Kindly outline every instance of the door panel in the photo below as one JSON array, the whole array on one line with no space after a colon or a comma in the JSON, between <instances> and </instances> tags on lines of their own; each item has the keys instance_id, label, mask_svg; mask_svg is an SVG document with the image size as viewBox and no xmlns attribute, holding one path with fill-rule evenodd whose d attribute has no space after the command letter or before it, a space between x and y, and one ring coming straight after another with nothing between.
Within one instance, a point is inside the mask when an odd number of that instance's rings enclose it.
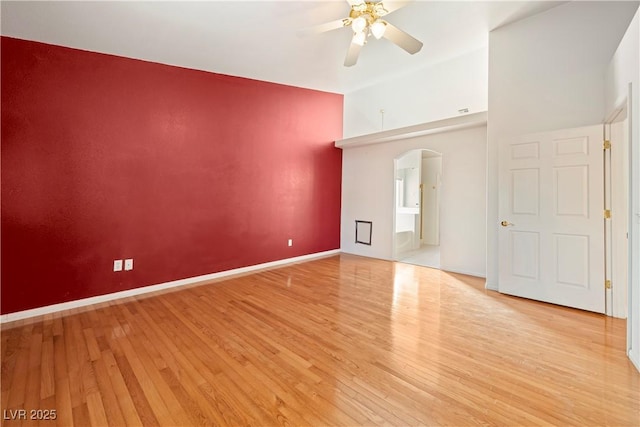
<instances>
[{"instance_id":1,"label":"door panel","mask_svg":"<svg viewBox=\"0 0 640 427\"><path fill-rule=\"evenodd\" d=\"M588 289L589 285L589 236L554 234L553 256L554 262L554 276L556 285L575 286Z\"/></svg>"},{"instance_id":2,"label":"door panel","mask_svg":"<svg viewBox=\"0 0 640 427\"><path fill-rule=\"evenodd\" d=\"M512 254L511 259L511 274L516 277L525 279L536 280L539 278L539 233L534 232L512 231L510 234L511 241L510 250Z\"/></svg>"},{"instance_id":3,"label":"door panel","mask_svg":"<svg viewBox=\"0 0 640 427\"><path fill-rule=\"evenodd\" d=\"M499 291L504 293L604 313L604 274L603 187L602 125L520 136L504 142L501 148L500 169L500 213L502 222L499 240L500 262Z\"/></svg>"},{"instance_id":4,"label":"door panel","mask_svg":"<svg viewBox=\"0 0 640 427\"><path fill-rule=\"evenodd\" d=\"M516 169L511 171L511 186L512 212L515 214L534 215L538 216L539 200L539 169Z\"/></svg>"},{"instance_id":5,"label":"door panel","mask_svg":"<svg viewBox=\"0 0 640 427\"><path fill-rule=\"evenodd\" d=\"M556 216L588 217L588 202L589 196L588 173L588 166L568 166L553 168L554 178L554 212Z\"/></svg>"}]
</instances>

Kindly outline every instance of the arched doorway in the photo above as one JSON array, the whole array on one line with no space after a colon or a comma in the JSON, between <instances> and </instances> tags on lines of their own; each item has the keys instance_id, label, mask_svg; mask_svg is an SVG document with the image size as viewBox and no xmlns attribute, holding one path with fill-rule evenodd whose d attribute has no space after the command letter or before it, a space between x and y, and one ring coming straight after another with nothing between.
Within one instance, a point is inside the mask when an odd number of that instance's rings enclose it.
<instances>
[{"instance_id":1,"label":"arched doorway","mask_svg":"<svg viewBox=\"0 0 640 427\"><path fill-rule=\"evenodd\" d=\"M394 213L395 222L394 229L394 259L398 261L435 268L440 268L440 207L442 167L442 153L425 149L415 149L403 154L394 161L395 166L394 175L395 182Z\"/></svg>"}]
</instances>

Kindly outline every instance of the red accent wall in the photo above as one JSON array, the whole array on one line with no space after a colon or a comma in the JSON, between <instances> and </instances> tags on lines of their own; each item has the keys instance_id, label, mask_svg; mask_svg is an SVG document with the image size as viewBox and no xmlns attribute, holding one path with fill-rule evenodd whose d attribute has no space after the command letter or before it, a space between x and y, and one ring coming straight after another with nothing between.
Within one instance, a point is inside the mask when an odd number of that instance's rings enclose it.
<instances>
[{"instance_id":1,"label":"red accent wall","mask_svg":"<svg viewBox=\"0 0 640 427\"><path fill-rule=\"evenodd\" d=\"M332 143L342 137L342 95L163 65L22 40L1 37L1 245L1 313L7 313L307 254L339 248L341 169L341 152ZM113 273L114 259L134 258L134 271Z\"/></svg>"}]
</instances>

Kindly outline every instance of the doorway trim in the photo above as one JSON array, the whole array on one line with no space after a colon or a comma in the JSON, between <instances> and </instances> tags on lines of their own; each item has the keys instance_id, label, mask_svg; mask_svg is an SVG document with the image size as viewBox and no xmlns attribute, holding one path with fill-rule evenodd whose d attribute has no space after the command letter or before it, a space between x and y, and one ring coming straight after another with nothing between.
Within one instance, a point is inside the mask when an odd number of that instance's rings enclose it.
<instances>
[{"instance_id":1,"label":"doorway trim","mask_svg":"<svg viewBox=\"0 0 640 427\"><path fill-rule=\"evenodd\" d=\"M630 207L629 186L630 171L624 160L629 154L631 135L628 102L625 98L604 122L604 139L611 142L611 148L605 151L605 209L611 209L611 221L605 226L606 243L605 251L606 256L605 263L607 270L607 279L611 280L612 286L606 290L606 315L619 318L627 318L629 310L628 303L630 302L631 294L629 283L630 252L628 235L629 231L629 211ZM627 191L619 193L622 200L614 199L614 188L623 188L626 183ZM627 236L622 236L619 229L622 225L626 229ZM616 259L616 253L621 253L624 260ZM621 124L620 129L611 129L617 124ZM618 222L622 215L623 223ZM622 288L622 293L616 290ZM626 148L625 152L618 151ZM626 175L622 171L626 171Z\"/></svg>"}]
</instances>

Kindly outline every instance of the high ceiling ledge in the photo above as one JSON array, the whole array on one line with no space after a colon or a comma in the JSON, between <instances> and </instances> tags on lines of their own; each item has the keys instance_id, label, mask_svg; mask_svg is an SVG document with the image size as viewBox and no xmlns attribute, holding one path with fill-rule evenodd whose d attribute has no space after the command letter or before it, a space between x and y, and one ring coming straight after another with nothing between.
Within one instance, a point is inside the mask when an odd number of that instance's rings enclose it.
<instances>
[{"instance_id":1,"label":"high ceiling ledge","mask_svg":"<svg viewBox=\"0 0 640 427\"><path fill-rule=\"evenodd\" d=\"M487 112L485 111L446 119L384 131L339 140L335 142L335 147L344 149L394 141L427 135L447 132L487 125Z\"/></svg>"}]
</instances>

